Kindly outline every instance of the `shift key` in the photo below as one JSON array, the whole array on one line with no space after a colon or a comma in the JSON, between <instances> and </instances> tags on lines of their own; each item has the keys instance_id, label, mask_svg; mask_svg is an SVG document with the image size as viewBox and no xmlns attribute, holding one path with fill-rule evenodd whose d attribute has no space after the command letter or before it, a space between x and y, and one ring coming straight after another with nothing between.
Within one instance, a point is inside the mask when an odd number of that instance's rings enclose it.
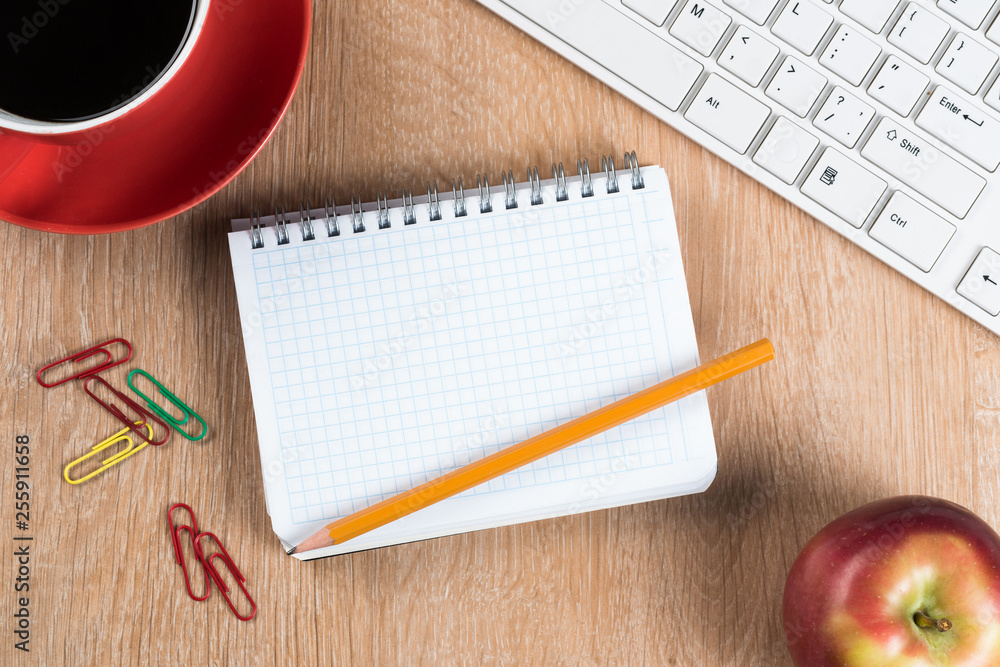
<instances>
[{"instance_id":1,"label":"shift key","mask_svg":"<svg viewBox=\"0 0 1000 667\"><path fill-rule=\"evenodd\" d=\"M926 139L918 136L887 118L883 118L863 148L862 155L918 192L959 218L964 218L986 185L985 179L973 172L939 150Z\"/></svg>"}]
</instances>

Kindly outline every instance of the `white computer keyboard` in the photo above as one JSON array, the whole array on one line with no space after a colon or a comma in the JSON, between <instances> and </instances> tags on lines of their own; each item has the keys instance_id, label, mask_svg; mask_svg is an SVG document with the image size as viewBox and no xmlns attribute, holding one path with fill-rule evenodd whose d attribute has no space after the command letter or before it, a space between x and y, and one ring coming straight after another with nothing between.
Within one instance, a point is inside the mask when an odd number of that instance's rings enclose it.
<instances>
[{"instance_id":1,"label":"white computer keyboard","mask_svg":"<svg viewBox=\"0 0 1000 667\"><path fill-rule=\"evenodd\" d=\"M905 0L555 0L478 0L683 132L996 333L1000 333L1000 149L1000 21L998 0L945 0L912 2Z\"/></svg>"}]
</instances>

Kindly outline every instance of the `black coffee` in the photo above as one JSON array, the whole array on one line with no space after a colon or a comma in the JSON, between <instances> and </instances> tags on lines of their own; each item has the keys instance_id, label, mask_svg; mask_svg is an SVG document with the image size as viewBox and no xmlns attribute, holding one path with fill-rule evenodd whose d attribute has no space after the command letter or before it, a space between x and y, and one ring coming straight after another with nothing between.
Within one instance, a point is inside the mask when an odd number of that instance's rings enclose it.
<instances>
[{"instance_id":1,"label":"black coffee","mask_svg":"<svg viewBox=\"0 0 1000 667\"><path fill-rule=\"evenodd\" d=\"M83 120L104 114L126 104L152 85L170 65L185 43L192 24L196 0L0 0L0 110L25 118L42 121Z\"/></svg>"}]
</instances>

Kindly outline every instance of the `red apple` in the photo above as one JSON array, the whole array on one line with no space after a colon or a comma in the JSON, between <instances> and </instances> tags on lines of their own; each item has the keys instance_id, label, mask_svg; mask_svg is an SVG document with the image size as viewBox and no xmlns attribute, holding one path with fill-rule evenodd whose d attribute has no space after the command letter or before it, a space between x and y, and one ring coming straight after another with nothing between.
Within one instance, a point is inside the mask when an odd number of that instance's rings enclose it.
<instances>
[{"instance_id":1,"label":"red apple","mask_svg":"<svg viewBox=\"0 0 1000 667\"><path fill-rule=\"evenodd\" d=\"M791 568L784 591L783 612L786 638L794 663L801 667L849 666L870 667L1000 667L1000 537L979 517L953 502L922 496L905 496L878 501L853 510L830 523L808 542Z\"/></svg>"}]
</instances>

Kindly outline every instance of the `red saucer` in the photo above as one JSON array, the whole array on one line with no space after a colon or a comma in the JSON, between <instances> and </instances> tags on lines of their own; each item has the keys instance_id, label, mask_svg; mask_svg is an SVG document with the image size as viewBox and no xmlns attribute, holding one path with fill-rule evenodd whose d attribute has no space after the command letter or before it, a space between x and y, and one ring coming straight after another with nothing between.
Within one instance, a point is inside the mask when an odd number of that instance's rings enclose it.
<instances>
[{"instance_id":1,"label":"red saucer","mask_svg":"<svg viewBox=\"0 0 1000 667\"><path fill-rule=\"evenodd\" d=\"M60 146L0 135L0 220L44 231L80 234L112 232L144 226L180 213L212 196L246 167L273 132L288 107L303 72L311 25L311 0L212 0L201 37L184 65L156 96L128 115L88 134L88 140L76 145Z\"/></svg>"}]
</instances>

